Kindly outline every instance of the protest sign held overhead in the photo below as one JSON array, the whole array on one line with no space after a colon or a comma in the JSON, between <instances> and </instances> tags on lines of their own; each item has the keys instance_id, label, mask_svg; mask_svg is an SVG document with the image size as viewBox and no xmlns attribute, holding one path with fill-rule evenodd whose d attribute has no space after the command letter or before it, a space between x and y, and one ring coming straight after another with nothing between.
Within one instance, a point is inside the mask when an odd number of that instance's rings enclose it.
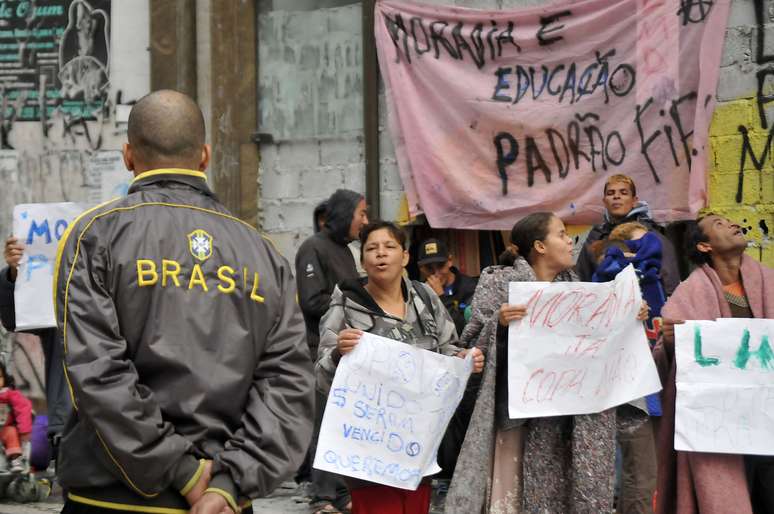
<instances>
[{"instance_id":1,"label":"protest sign held overhead","mask_svg":"<svg viewBox=\"0 0 774 514\"><path fill-rule=\"evenodd\" d=\"M740 319L709 321L691 321L675 326L675 356L677 364L676 381L675 450L720 453L774 455L774 353L771 343L774 332L774 319Z\"/></svg>"},{"instance_id":2,"label":"protest sign held overhead","mask_svg":"<svg viewBox=\"0 0 774 514\"><path fill-rule=\"evenodd\" d=\"M381 0L376 3L375 30L379 62L387 94L390 127L411 215L425 213L431 226L472 229L509 229L515 221L536 210L553 211L569 223L597 223L603 210L599 202L606 176L621 173L631 176L638 185L638 196L648 199L656 221L692 218L706 202L707 138L714 105L725 26L729 8L729 1L704 2L700 10L677 0L646 2L639 0L587 0L520 9L488 11Z\"/></svg>"},{"instance_id":3,"label":"protest sign held overhead","mask_svg":"<svg viewBox=\"0 0 774 514\"><path fill-rule=\"evenodd\" d=\"M636 317L642 302L635 269L630 265L619 274L614 281L602 283L568 282L547 283L541 282L511 282L509 289L509 304L526 304L527 312L524 318L509 327L508 356L508 401L510 418L523 418L596 413L661 390L660 380L650 350L643 325Z\"/></svg>"},{"instance_id":4,"label":"protest sign held overhead","mask_svg":"<svg viewBox=\"0 0 774 514\"><path fill-rule=\"evenodd\" d=\"M15 207L13 213L13 233L18 240L25 245L24 254L20 262L14 288L16 330L26 330L56 326L53 307L53 274L58 244L70 223L83 211L83 207L74 203L48 203L46 204L20 204Z\"/></svg>"},{"instance_id":5,"label":"protest sign held overhead","mask_svg":"<svg viewBox=\"0 0 774 514\"><path fill-rule=\"evenodd\" d=\"M359 479L415 491L423 477L441 471L436 462L437 450L450 419L461 399L472 368L471 360L445 356L365 332L353 351L343 357L338 365L325 409L314 462L315 468Z\"/></svg>"}]
</instances>

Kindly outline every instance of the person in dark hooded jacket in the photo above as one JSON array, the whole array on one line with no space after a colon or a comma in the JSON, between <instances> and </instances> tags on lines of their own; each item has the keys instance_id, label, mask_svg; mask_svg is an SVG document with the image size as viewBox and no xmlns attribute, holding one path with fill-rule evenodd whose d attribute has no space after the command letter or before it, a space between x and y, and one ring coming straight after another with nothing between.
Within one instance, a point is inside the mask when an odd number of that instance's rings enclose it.
<instances>
[{"instance_id":1,"label":"person in dark hooded jacket","mask_svg":"<svg viewBox=\"0 0 774 514\"><path fill-rule=\"evenodd\" d=\"M313 212L313 225L314 233L318 233L323 229L326 219L328 204L327 199L318 204L315 208Z\"/></svg>"},{"instance_id":2,"label":"person in dark hooded jacket","mask_svg":"<svg viewBox=\"0 0 774 514\"><path fill-rule=\"evenodd\" d=\"M319 341L319 323L321 318L328 310L331 295L336 284L347 279L358 278L355 261L347 245L358 237L360 229L368 222L365 199L357 192L339 188L328 200L323 215L325 219L323 229L306 239L297 252L295 263L299 302L306 323L307 339L311 352L312 358L316 358ZM315 216L315 227L319 218ZM316 208L315 213L319 215Z\"/></svg>"},{"instance_id":3,"label":"person in dark hooded jacket","mask_svg":"<svg viewBox=\"0 0 774 514\"><path fill-rule=\"evenodd\" d=\"M589 233L576 263L576 270L582 281L591 281L596 265L591 248L592 242L608 239L611 233L618 225L628 222L638 222L644 225L661 240L662 248L662 259L661 278L667 297L671 294L680 282L680 277L677 258L673 243L662 234L662 230L651 217L648 204L638 199L636 193L636 187L632 179L625 175L614 175L609 177L605 185L603 201L605 206L604 223L594 226Z\"/></svg>"},{"instance_id":4,"label":"person in dark hooded jacket","mask_svg":"<svg viewBox=\"0 0 774 514\"><path fill-rule=\"evenodd\" d=\"M331 297L336 285L345 280L359 278L356 263L347 243L358 238L361 228L368 223L365 198L352 190L339 189L325 202L316 207L313 216L314 227L316 231L320 218L324 219L323 227L303 242L297 253L295 263L299 302L306 325L307 340L313 360L316 360L320 336L319 331L320 319L328 310ZM346 485L340 477L320 470L311 470L313 512L339 512L347 506L349 499ZM306 464L299 471L298 479L305 480L315 451L316 442L326 400L325 396L318 394L316 400L315 429L312 443L308 451Z\"/></svg>"}]
</instances>

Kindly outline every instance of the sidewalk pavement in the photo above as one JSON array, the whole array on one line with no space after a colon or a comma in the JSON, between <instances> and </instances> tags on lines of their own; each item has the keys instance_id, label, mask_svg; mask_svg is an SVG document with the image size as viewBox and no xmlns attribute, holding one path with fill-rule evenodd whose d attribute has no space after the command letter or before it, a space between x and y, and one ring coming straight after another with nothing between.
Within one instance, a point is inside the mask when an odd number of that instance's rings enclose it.
<instances>
[{"instance_id":1,"label":"sidewalk pavement","mask_svg":"<svg viewBox=\"0 0 774 514\"><path fill-rule=\"evenodd\" d=\"M254 514L311 514L311 508L297 494L297 486L293 481L283 483L273 494L266 498L260 499L253 502L253 508ZM8 502L0 498L0 514L52 514L59 513L63 506L62 496L50 496L46 502L21 504ZM440 514L444 510L435 506L431 509L431 514Z\"/></svg>"},{"instance_id":2,"label":"sidewalk pavement","mask_svg":"<svg viewBox=\"0 0 774 514\"><path fill-rule=\"evenodd\" d=\"M293 482L285 482L269 497L257 500L253 504L254 514L307 514L311 511L307 503L298 503L299 498L295 496L297 485ZM51 496L46 502L18 504L0 498L0 514L52 514L61 512L63 504L62 496Z\"/></svg>"}]
</instances>

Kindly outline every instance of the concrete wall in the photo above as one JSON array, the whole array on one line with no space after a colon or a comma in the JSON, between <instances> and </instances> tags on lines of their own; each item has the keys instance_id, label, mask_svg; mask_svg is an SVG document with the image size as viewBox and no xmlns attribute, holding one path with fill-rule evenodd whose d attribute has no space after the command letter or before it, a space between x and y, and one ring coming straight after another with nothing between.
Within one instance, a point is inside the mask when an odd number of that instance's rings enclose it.
<instances>
[{"instance_id":1,"label":"concrete wall","mask_svg":"<svg viewBox=\"0 0 774 514\"><path fill-rule=\"evenodd\" d=\"M259 17L259 133L263 134L259 179L261 186L259 223L291 261L299 245L312 231L312 213L314 206L338 188L346 188L365 193L365 167L363 151L362 94L362 55L361 6L352 2L318 2L297 0L291 3L274 2L277 8L263 5ZM318 5L332 6L315 10Z\"/></svg>"},{"instance_id":2,"label":"concrete wall","mask_svg":"<svg viewBox=\"0 0 774 514\"><path fill-rule=\"evenodd\" d=\"M774 72L768 77L763 92L759 94L756 74L761 70L774 69L774 0L732 0L717 97L719 102L711 130L712 154L709 178L710 208L742 224L755 242L749 254L774 266L774 247L771 243L771 231L774 227L774 169L769 128L774 125L774 101L766 128L760 123L757 100L767 94L774 94ZM276 241L288 258L292 259L299 245L311 232L311 213L314 205L339 186L363 192L365 188L362 136L362 127L343 136L338 126L326 136L302 139L291 137L279 142L261 144L262 226ZM380 94L380 158L382 217L394 220L398 216L402 190L392 143L386 128L385 98L382 90ZM270 34L259 33L259 44L269 46L259 49L262 60L267 52L295 58L282 63L292 78L294 65L298 66L303 46L291 36L298 31L278 32L275 26ZM547 4L546 0L423 0L427 3L485 8L507 8ZM350 39L359 51L360 29L359 16L350 11ZM362 99L361 94L353 89L346 99L354 113ZM308 11L285 14L289 26L308 16ZM262 80L271 73L272 60L259 62ZM757 55L757 34L761 29L765 35L763 56ZM289 109L298 104L292 95L284 98L275 95L273 99L289 103L282 108ZM295 7L309 9L316 4L311 0L295 0ZM737 202L739 174L743 173L743 190ZM764 16L760 23L756 20L755 9L760 8ZM331 9L326 16L337 17L341 13ZM575 233L583 233L582 227L575 227ZM357 4L345 9L358 10ZM334 33L328 43L339 36Z\"/></svg>"}]
</instances>

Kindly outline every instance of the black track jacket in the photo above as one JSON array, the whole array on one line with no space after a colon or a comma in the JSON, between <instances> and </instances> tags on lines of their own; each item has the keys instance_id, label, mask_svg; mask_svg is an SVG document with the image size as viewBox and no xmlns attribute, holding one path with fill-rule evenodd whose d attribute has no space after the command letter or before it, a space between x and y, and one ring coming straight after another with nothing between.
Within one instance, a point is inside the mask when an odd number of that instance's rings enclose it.
<instances>
[{"instance_id":1,"label":"black track jacket","mask_svg":"<svg viewBox=\"0 0 774 514\"><path fill-rule=\"evenodd\" d=\"M214 460L210 490L224 496L235 511L245 500L267 494L297 469L306 451L312 432L313 373L290 264L252 227L229 214L208 189L205 175L197 170L153 170L137 176L126 197L103 204L79 216L61 240L55 273L55 310L64 345L66 374L72 389L75 410L62 437L58 474L72 501L110 508L184 513L189 508L183 497L199 478L206 458Z\"/></svg>"}]
</instances>

